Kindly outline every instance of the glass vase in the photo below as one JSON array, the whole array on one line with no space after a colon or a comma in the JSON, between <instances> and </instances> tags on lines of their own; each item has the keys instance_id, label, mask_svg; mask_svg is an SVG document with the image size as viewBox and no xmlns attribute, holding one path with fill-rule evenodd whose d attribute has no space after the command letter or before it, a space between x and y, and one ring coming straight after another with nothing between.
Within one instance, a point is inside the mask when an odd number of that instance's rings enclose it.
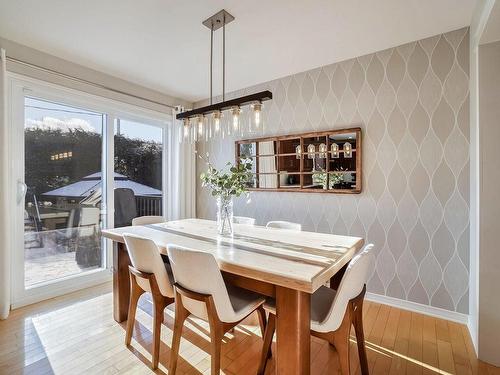
<instances>
[{"instance_id":1,"label":"glass vase","mask_svg":"<svg viewBox=\"0 0 500 375\"><path fill-rule=\"evenodd\" d=\"M221 235L233 235L233 202L232 197L223 197L219 196L217 199L217 223L218 233Z\"/></svg>"}]
</instances>

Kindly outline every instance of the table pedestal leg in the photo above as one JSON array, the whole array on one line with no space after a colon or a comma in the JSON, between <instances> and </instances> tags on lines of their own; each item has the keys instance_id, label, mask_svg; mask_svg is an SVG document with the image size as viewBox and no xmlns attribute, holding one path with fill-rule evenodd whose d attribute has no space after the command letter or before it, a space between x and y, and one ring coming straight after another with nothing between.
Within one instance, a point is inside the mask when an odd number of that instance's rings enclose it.
<instances>
[{"instance_id":1,"label":"table pedestal leg","mask_svg":"<svg viewBox=\"0 0 500 375\"><path fill-rule=\"evenodd\" d=\"M129 265L131 264L125 244L121 243L114 243L113 250L113 266L112 270L113 278L113 315L115 321L120 322L127 320L130 295L130 288Z\"/></svg>"},{"instance_id":2,"label":"table pedestal leg","mask_svg":"<svg viewBox=\"0 0 500 375\"><path fill-rule=\"evenodd\" d=\"M278 375L310 375L310 294L292 289L276 286L277 343L277 360L276 369Z\"/></svg>"}]
</instances>

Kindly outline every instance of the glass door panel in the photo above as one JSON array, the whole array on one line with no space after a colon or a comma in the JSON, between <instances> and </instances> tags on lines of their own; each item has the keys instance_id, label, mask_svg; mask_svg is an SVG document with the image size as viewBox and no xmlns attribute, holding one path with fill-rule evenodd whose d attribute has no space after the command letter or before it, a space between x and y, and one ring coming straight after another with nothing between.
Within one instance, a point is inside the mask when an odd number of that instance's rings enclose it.
<instances>
[{"instance_id":1,"label":"glass door panel","mask_svg":"<svg viewBox=\"0 0 500 375\"><path fill-rule=\"evenodd\" d=\"M114 137L114 227L121 227L130 225L133 218L140 216L163 216L163 129L156 126L117 118L115 122Z\"/></svg>"},{"instance_id":2,"label":"glass door panel","mask_svg":"<svg viewBox=\"0 0 500 375\"><path fill-rule=\"evenodd\" d=\"M81 274L104 267L104 241L101 240L100 231L102 224L101 214L103 183L101 170L102 166L103 132L105 121L105 114L30 97L25 97L24 102L25 119L24 132L25 160L24 164L26 191L24 209L24 276L25 288L31 288L67 277Z\"/></svg>"}]
</instances>

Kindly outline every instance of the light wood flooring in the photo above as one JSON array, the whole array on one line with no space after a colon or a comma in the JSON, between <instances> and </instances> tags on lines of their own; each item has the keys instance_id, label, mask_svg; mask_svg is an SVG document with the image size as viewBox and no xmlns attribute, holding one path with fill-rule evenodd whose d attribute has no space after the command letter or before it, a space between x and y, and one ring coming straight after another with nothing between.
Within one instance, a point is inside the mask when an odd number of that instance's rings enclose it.
<instances>
[{"instance_id":1,"label":"light wood flooring","mask_svg":"<svg viewBox=\"0 0 500 375\"><path fill-rule=\"evenodd\" d=\"M142 299L131 347L124 346L124 325L113 321L111 284L98 286L13 311L8 319L0 322L0 374L72 374L149 374L151 339L151 303L148 297ZM500 375L500 368L490 366L476 359L466 326L370 302L365 302L364 319L370 374L473 374ZM258 356L262 343L256 317L252 316L232 334L226 334L222 351L223 374L255 374L258 363ZM184 329L177 374L209 374L210 368L208 325L202 321L189 318ZM338 361L335 351L320 339L311 338L311 374L338 374ZM166 374L167 370L173 323L173 309L166 309L162 337L159 374ZM351 365L353 374L360 374L354 339L351 339ZM274 360L270 360L266 373L274 374Z\"/></svg>"}]
</instances>

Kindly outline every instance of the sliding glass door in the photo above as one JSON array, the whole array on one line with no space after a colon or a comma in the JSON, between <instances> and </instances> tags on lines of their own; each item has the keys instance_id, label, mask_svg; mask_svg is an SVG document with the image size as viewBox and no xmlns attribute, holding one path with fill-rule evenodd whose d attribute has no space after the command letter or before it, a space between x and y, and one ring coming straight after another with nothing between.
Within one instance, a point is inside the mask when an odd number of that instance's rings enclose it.
<instances>
[{"instance_id":1,"label":"sliding glass door","mask_svg":"<svg viewBox=\"0 0 500 375\"><path fill-rule=\"evenodd\" d=\"M114 227L121 227L131 225L132 218L139 216L163 216L163 143L164 130L160 127L144 123L127 120L119 118L115 120L114 129Z\"/></svg>"},{"instance_id":2,"label":"sliding glass door","mask_svg":"<svg viewBox=\"0 0 500 375\"><path fill-rule=\"evenodd\" d=\"M105 114L25 96L24 151L24 181L26 188L24 207L24 282L26 289L53 282L59 279L95 270L104 266L104 245L100 235L102 224L102 193L103 189L102 168L103 130L105 123Z\"/></svg>"},{"instance_id":3,"label":"sliding glass door","mask_svg":"<svg viewBox=\"0 0 500 375\"><path fill-rule=\"evenodd\" d=\"M130 225L134 217L149 215L162 216L165 211L164 152L167 117L155 116L143 109L61 88L47 85L38 81L10 79L12 144L11 155L12 175L13 243L12 282L14 307L54 296L111 279L111 243L101 237L101 229Z\"/></svg>"}]
</instances>

